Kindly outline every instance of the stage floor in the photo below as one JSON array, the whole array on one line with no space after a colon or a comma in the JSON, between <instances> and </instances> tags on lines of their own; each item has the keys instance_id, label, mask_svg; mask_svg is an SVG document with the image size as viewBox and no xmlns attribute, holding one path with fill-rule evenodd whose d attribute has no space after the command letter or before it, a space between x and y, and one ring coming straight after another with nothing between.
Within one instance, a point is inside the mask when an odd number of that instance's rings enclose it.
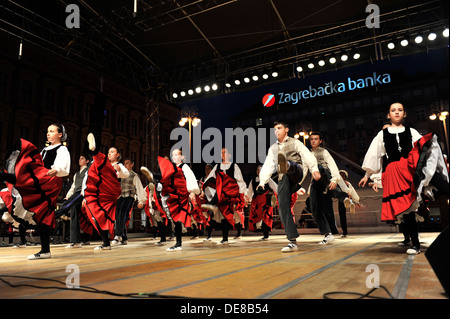
<instances>
[{"instance_id":1,"label":"stage floor","mask_svg":"<svg viewBox=\"0 0 450 319\"><path fill-rule=\"evenodd\" d=\"M41 246L30 246L20 249L5 247L0 248L0 278L14 284L28 284L41 287L48 286L66 288L67 285L41 279L54 279L63 283L76 284L77 272L73 270L79 270L79 285L119 294L138 293L154 293L162 297L238 299L323 299L325 294L336 291L365 294L371 290L370 284L376 283L376 278L397 299L448 299L441 285L423 253L440 233L421 233L422 251L419 255L408 256L403 248L396 247L403 238L402 234L396 233L350 234L346 239L337 238L330 244L324 246L317 243L322 239L321 235L301 235L297 240L299 250L292 253L283 253L279 250L287 243L284 235L273 235L268 242L259 242L260 235L246 236L238 240L231 239L229 246L221 246L214 243L203 243L204 236L191 241L189 237L183 237L183 250L175 252L164 251L174 243L162 247L154 245L156 241L149 238L131 238L127 246L115 246L109 251L94 252L95 243L76 249L66 249L64 245L52 245L52 259L27 261L27 256L38 251ZM43 289L32 287L11 287L0 281L0 298L51 299L78 299L129 298L104 293L100 294L81 291L76 289ZM389 299L388 292L378 288L372 295ZM352 294L332 294L331 298L357 298ZM8 277L3 275L36 277L42 280ZM213 239L217 242L221 239L217 236Z\"/></svg>"}]
</instances>

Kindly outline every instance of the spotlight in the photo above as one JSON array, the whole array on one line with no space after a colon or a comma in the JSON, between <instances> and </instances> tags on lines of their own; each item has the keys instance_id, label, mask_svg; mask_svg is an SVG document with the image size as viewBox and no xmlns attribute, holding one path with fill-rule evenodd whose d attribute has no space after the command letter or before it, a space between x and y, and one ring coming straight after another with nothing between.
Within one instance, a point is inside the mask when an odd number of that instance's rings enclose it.
<instances>
[{"instance_id":1,"label":"spotlight","mask_svg":"<svg viewBox=\"0 0 450 319\"><path fill-rule=\"evenodd\" d=\"M391 50L395 48L395 44L393 42L389 42L391 43L388 43L387 47Z\"/></svg>"},{"instance_id":2,"label":"spotlight","mask_svg":"<svg viewBox=\"0 0 450 319\"><path fill-rule=\"evenodd\" d=\"M437 37L435 33L430 33L428 36L428 40L432 41L436 39L436 37Z\"/></svg>"},{"instance_id":3,"label":"spotlight","mask_svg":"<svg viewBox=\"0 0 450 319\"><path fill-rule=\"evenodd\" d=\"M405 47L406 46L408 45L408 40L405 39L400 42L401 46Z\"/></svg>"},{"instance_id":4,"label":"spotlight","mask_svg":"<svg viewBox=\"0 0 450 319\"><path fill-rule=\"evenodd\" d=\"M347 61L348 59L348 55L344 54L341 56L341 60L343 61Z\"/></svg>"},{"instance_id":5,"label":"spotlight","mask_svg":"<svg viewBox=\"0 0 450 319\"><path fill-rule=\"evenodd\" d=\"M189 95L193 95L194 93L195 92L191 89L189 89L188 92Z\"/></svg>"},{"instance_id":6,"label":"spotlight","mask_svg":"<svg viewBox=\"0 0 450 319\"><path fill-rule=\"evenodd\" d=\"M240 80L236 80L233 82L237 85L240 85Z\"/></svg>"},{"instance_id":7,"label":"spotlight","mask_svg":"<svg viewBox=\"0 0 450 319\"><path fill-rule=\"evenodd\" d=\"M185 91L181 91L180 94L182 97L186 96L186 92Z\"/></svg>"},{"instance_id":8,"label":"spotlight","mask_svg":"<svg viewBox=\"0 0 450 319\"><path fill-rule=\"evenodd\" d=\"M206 92L209 92L210 90L210 86L206 85L204 88L205 93Z\"/></svg>"},{"instance_id":9,"label":"spotlight","mask_svg":"<svg viewBox=\"0 0 450 319\"><path fill-rule=\"evenodd\" d=\"M313 69L314 68L314 64L313 63L309 63L308 66L309 69Z\"/></svg>"},{"instance_id":10,"label":"spotlight","mask_svg":"<svg viewBox=\"0 0 450 319\"><path fill-rule=\"evenodd\" d=\"M244 80L245 83L249 83L250 81L251 80L247 77L245 77Z\"/></svg>"},{"instance_id":11,"label":"spotlight","mask_svg":"<svg viewBox=\"0 0 450 319\"><path fill-rule=\"evenodd\" d=\"M416 41L414 42L418 44L422 42L423 41L423 37L421 36L416 36L416 37L414 41Z\"/></svg>"},{"instance_id":12,"label":"spotlight","mask_svg":"<svg viewBox=\"0 0 450 319\"><path fill-rule=\"evenodd\" d=\"M262 75L263 79L268 79L269 75L268 77L268 73L267 75L266 73Z\"/></svg>"},{"instance_id":13,"label":"spotlight","mask_svg":"<svg viewBox=\"0 0 450 319\"><path fill-rule=\"evenodd\" d=\"M272 77L278 77L278 72L274 71L272 74Z\"/></svg>"},{"instance_id":14,"label":"spotlight","mask_svg":"<svg viewBox=\"0 0 450 319\"><path fill-rule=\"evenodd\" d=\"M229 88L231 87L231 84L227 82L225 85L228 89Z\"/></svg>"},{"instance_id":15,"label":"spotlight","mask_svg":"<svg viewBox=\"0 0 450 319\"><path fill-rule=\"evenodd\" d=\"M195 90L196 93L201 93L201 88L199 87L198 86Z\"/></svg>"},{"instance_id":16,"label":"spotlight","mask_svg":"<svg viewBox=\"0 0 450 319\"><path fill-rule=\"evenodd\" d=\"M217 84L213 84L212 87L212 88L215 92L218 88L218 85Z\"/></svg>"},{"instance_id":17,"label":"spotlight","mask_svg":"<svg viewBox=\"0 0 450 319\"><path fill-rule=\"evenodd\" d=\"M257 75L255 75L252 77L253 81L258 81L258 79L259 79Z\"/></svg>"},{"instance_id":18,"label":"spotlight","mask_svg":"<svg viewBox=\"0 0 450 319\"><path fill-rule=\"evenodd\" d=\"M352 58L356 60L360 58L360 54L359 53L355 53L353 56L354 57Z\"/></svg>"},{"instance_id":19,"label":"spotlight","mask_svg":"<svg viewBox=\"0 0 450 319\"><path fill-rule=\"evenodd\" d=\"M298 72L302 72L303 70L304 69L300 66L299 66L296 68Z\"/></svg>"},{"instance_id":20,"label":"spotlight","mask_svg":"<svg viewBox=\"0 0 450 319\"><path fill-rule=\"evenodd\" d=\"M321 60L317 63L321 66L324 66L325 65L325 61L323 60Z\"/></svg>"},{"instance_id":21,"label":"spotlight","mask_svg":"<svg viewBox=\"0 0 450 319\"><path fill-rule=\"evenodd\" d=\"M442 33L444 37L449 37L449 29L447 28L442 32L444 33Z\"/></svg>"},{"instance_id":22,"label":"spotlight","mask_svg":"<svg viewBox=\"0 0 450 319\"><path fill-rule=\"evenodd\" d=\"M177 93L173 93L172 97L173 95L173 98L177 99L175 98L178 98L178 94Z\"/></svg>"},{"instance_id":23,"label":"spotlight","mask_svg":"<svg viewBox=\"0 0 450 319\"><path fill-rule=\"evenodd\" d=\"M336 63L336 58L335 57L331 57L329 60L330 63L332 64Z\"/></svg>"}]
</instances>

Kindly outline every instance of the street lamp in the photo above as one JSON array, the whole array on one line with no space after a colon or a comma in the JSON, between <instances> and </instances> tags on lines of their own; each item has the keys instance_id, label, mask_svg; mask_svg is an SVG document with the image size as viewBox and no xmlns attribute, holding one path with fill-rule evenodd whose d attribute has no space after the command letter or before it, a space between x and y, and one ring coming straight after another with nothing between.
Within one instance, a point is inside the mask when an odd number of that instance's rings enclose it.
<instances>
[{"instance_id":1,"label":"street lamp","mask_svg":"<svg viewBox=\"0 0 450 319\"><path fill-rule=\"evenodd\" d=\"M309 135L308 132L302 131L299 132L294 135L294 138L299 139L301 137L303 138L303 142L305 146L306 144L306 139L309 139Z\"/></svg>"},{"instance_id":2,"label":"street lamp","mask_svg":"<svg viewBox=\"0 0 450 319\"><path fill-rule=\"evenodd\" d=\"M442 110L438 112L434 112L428 117L432 120L436 120L437 118L441 121L442 121L444 129L444 133L446 145L447 152L449 152L449 145L447 128L446 121L447 117L449 114L450 113L446 110Z\"/></svg>"},{"instance_id":3,"label":"street lamp","mask_svg":"<svg viewBox=\"0 0 450 319\"><path fill-rule=\"evenodd\" d=\"M180 120L178 125L183 126L187 123L188 123L189 133L189 164L191 168L192 166L192 155L191 151L192 141L192 135L191 133L192 127L196 127L200 122L201 121L199 117L198 116L198 112L196 107L188 108L190 107L186 107L182 110L181 115L181 120Z\"/></svg>"}]
</instances>

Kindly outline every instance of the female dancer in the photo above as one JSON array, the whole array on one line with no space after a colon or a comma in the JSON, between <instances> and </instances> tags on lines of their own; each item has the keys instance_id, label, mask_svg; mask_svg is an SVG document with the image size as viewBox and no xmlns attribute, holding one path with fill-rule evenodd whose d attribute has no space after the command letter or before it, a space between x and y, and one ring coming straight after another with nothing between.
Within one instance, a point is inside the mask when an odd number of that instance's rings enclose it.
<instances>
[{"instance_id":1,"label":"female dancer","mask_svg":"<svg viewBox=\"0 0 450 319\"><path fill-rule=\"evenodd\" d=\"M362 166L367 174L359 181L359 186L364 187L372 174L376 174L382 171L383 198L382 202L381 221L387 221L404 222L410 234L413 246L407 250L407 254L420 254L420 248L415 213L423 200L422 193L429 197L433 198L433 189L440 188L445 184L448 190L448 173L440 147L437 141L437 136L430 133L422 137L415 129L402 125L406 114L404 106L400 103L393 103L390 107L387 117L391 120L391 126L386 128L379 132L372 142L367 152ZM376 191L378 191L378 184L376 180L372 187Z\"/></svg>"},{"instance_id":2,"label":"female dancer","mask_svg":"<svg viewBox=\"0 0 450 319\"><path fill-rule=\"evenodd\" d=\"M28 256L28 260L51 258L50 247L50 233L55 227L55 212L58 196L62 187L62 178L70 174L70 155L67 147L61 144L68 139L64 126L60 124L51 124L47 130L47 138L49 145L39 153L36 147L31 143L23 139L18 139L6 154L5 172L0 173L0 179L4 180L10 192L3 199L9 210L3 214L3 220L17 226L21 224L27 228L36 227L39 232L41 243L41 249L38 253Z\"/></svg>"},{"instance_id":3,"label":"female dancer","mask_svg":"<svg viewBox=\"0 0 450 319\"><path fill-rule=\"evenodd\" d=\"M114 235L114 228L116 208L117 201L121 193L121 186L118 178L125 178L129 176L129 173L123 165L116 162L119 155L116 148L110 148L108 154L108 158L102 153L96 150L95 136L90 132L87 137L89 148L94 154L92 158L92 163L85 178L82 192L84 197L83 204L86 212L94 226L102 238L103 244L96 247L94 250L111 250L110 240Z\"/></svg>"}]
</instances>

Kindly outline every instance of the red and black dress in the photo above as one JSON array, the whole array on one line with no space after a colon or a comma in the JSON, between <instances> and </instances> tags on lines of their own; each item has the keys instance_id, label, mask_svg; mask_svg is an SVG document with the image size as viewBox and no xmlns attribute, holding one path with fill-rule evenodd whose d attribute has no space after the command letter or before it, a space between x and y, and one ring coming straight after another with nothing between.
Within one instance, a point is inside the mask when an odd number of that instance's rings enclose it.
<instances>
[{"instance_id":1,"label":"red and black dress","mask_svg":"<svg viewBox=\"0 0 450 319\"><path fill-rule=\"evenodd\" d=\"M9 192L1 192L0 195L8 210L3 216L4 221L12 224L17 227L21 224L27 228L38 226L45 226L51 229L55 228L55 212L57 203L57 199L62 187L62 175L70 170L70 156L66 147L62 145L44 149L46 150L44 160L41 154L33 144L26 140L22 139L18 139L6 154L5 169L3 174L13 176L15 180L13 183L4 180ZM64 153L64 157L67 158L66 165L58 176L48 176L47 173L52 168L60 148Z\"/></svg>"},{"instance_id":2,"label":"red and black dress","mask_svg":"<svg viewBox=\"0 0 450 319\"><path fill-rule=\"evenodd\" d=\"M382 169L382 179L383 193L381 217L381 221L401 221L404 213L416 212L422 202L423 195L433 198L432 190L437 184L433 185L434 181L443 180L448 184L448 173L443 155L437 140L437 136L430 133L422 137L412 128L406 127L403 131L398 128L386 128L379 133L370 146L362 167L368 177Z\"/></svg>"},{"instance_id":3,"label":"red and black dress","mask_svg":"<svg viewBox=\"0 0 450 319\"><path fill-rule=\"evenodd\" d=\"M276 195L276 189L272 189L269 184L271 180L266 184L263 191L256 190L259 184L259 179L255 178L250 182L249 189L249 196L251 195L251 206L249 216L249 224L248 226L250 231L256 231L259 229L268 230L272 230L273 220L273 209L271 201L272 195ZM276 188L276 185L273 181L273 183Z\"/></svg>"},{"instance_id":4,"label":"red and black dress","mask_svg":"<svg viewBox=\"0 0 450 319\"><path fill-rule=\"evenodd\" d=\"M101 234L107 230L109 238L114 238L114 230L116 206L117 200L121 193L121 185L116 171L109 160L104 154L100 152L93 156L93 161L89 169L83 191L85 203L85 211L95 229Z\"/></svg>"}]
</instances>

